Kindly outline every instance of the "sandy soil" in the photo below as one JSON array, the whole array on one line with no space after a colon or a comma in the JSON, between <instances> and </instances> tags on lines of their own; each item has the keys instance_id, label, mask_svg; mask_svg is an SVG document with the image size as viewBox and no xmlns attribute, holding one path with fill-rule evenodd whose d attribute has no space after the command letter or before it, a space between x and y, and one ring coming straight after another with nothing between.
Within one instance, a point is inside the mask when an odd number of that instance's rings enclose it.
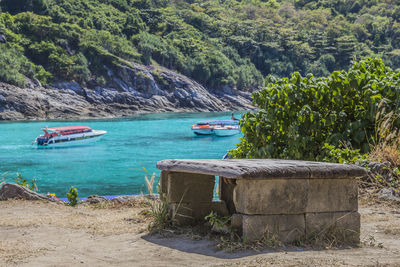
<instances>
[{"instance_id":1,"label":"sandy soil","mask_svg":"<svg viewBox=\"0 0 400 267\"><path fill-rule=\"evenodd\" d=\"M195 240L183 238L164 238L147 234L147 227L151 219L143 210L143 203L133 203L127 206L108 206L94 205L75 208L46 202L13 201L0 202L0 266L193 266L263 266L267 265L292 266L304 265L309 266L342 265L363 266L400 266L400 206L391 206L362 204L360 208L362 227L361 239L363 244L359 248L315 250L298 248L262 251L245 251L234 253L217 250L214 243L208 240Z\"/></svg>"}]
</instances>

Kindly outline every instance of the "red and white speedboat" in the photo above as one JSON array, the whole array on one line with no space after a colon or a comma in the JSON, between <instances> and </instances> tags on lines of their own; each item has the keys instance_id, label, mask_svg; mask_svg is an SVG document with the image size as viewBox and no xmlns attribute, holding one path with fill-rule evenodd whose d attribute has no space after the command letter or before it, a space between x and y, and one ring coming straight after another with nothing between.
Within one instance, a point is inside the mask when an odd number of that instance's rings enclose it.
<instances>
[{"instance_id":1,"label":"red and white speedboat","mask_svg":"<svg viewBox=\"0 0 400 267\"><path fill-rule=\"evenodd\" d=\"M35 139L35 143L39 146L64 146L71 145L88 143L97 141L107 132L102 130L93 130L87 126L63 126L65 127L42 128L45 134L39 136Z\"/></svg>"}]
</instances>

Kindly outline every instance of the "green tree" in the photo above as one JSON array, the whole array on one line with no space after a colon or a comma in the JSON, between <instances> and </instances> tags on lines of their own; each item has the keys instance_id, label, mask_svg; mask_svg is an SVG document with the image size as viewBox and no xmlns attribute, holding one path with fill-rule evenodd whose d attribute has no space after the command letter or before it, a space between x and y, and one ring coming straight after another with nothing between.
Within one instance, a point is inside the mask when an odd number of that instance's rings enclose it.
<instances>
[{"instance_id":1,"label":"green tree","mask_svg":"<svg viewBox=\"0 0 400 267\"><path fill-rule=\"evenodd\" d=\"M381 59L367 59L359 62L354 62L348 72L344 71L335 71L327 77L316 78L312 75L302 76L296 72L289 78L280 78L268 77L266 87L262 90L253 94L254 104L258 107L258 111L245 114L241 123L241 128L244 136L237 148L231 151L231 155L237 158L280 158L318 160L323 158L322 148L327 144L337 147L341 144L366 152L370 149L368 143L375 135L375 117L378 109L378 105L383 103L387 112L393 111L400 112L400 74L385 66Z\"/></svg>"}]
</instances>

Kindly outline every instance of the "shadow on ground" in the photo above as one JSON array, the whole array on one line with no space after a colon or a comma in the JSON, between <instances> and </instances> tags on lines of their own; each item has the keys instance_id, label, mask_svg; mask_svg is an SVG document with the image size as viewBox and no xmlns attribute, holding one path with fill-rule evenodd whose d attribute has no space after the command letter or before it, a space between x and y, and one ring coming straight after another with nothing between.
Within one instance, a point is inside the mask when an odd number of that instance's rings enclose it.
<instances>
[{"instance_id":1,"label":"shadow on ground","mask_svg":"<svg viewBox=\"0 0 400 267\"><path fill-rule=\"evenodd\" d=\"M251 250L236 251L234 252L228 252L217 248L215 242L213 241L203 239L199 240L193 240L188 238L180 237L163 237L159 235L143 235L142 239L155 244L188 253L192 253L224 259L234 259L246 257L256 255L275 252L298 252L305 251L305 249L299 248L288 248L273 250L272 249L259 251Z\"/></svg>"}]
</instances>

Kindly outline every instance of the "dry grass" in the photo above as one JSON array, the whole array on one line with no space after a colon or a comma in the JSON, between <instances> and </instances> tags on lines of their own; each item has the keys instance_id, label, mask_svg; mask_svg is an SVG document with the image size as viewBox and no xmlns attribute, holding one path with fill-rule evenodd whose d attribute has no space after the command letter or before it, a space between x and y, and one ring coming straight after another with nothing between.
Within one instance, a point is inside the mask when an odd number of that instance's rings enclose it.
<instances>
[{"instance_id":1,"label":"dry grass","mask_svg":"<svg viewBox=\"0 0 400 267\"><path fill-rule=\"evenodd\" d=\"M368 177L360 180L360 188L372 188L379 189L384 187L398 189L400 176L400 130L397 126L400 120L400 114L395 113L392 111L387 113L384 107L385 102L382 100L378 107L378 111L375 118L375 136L370 145L371 150L367 158L372 162L389 162L383 171L389 173L393 179L389 181L380 174L376 174L368 175ZM374 197L374 191L370 196Z\"/></svg>"},{"instance_id":2,"label":"dry grass","mask_svg":"<svg viewBox=\"0 0 400 267\"><path fill-rule=\"evenodd\" d=\"M397 114L392 111L387 114L383 106L384 104L383 100L379 105L375 120L375 137L371 146L372 147L371 151L369 155L370 160L374 161L383 162L387 161L391 163L392 166L400 166L400 142L399 129L395 125L398 121L400 117L400 114Z\"/></svg>"},{"instance_id":3,"label":"dry grass","mask_svg":"<svg viewBox=\"0 0 400 267\"><path fill-rule=\"evenodd\" d=\"M146 168L142 165L143 170L138 170L145 173L145 176L144 176L146 184L148 195L153 195L154 184L155 178L155 173L154 173L150 176L150 175ZM148 177L151 177L150 180Z\"/></svg>"},{"instance_id":4,"label":"dry grass","mask_svg":"<svg viewBox=\"0 0 400 267\"><path fill-rule=\"evenodd\" d=\"M46 225L64 228L79 229L92 234L112 235L128 233L140 233L146 231L148 225L151 221L151 217L142 211L148 208L142 200L136 200L126 203L116 203L110 202L106 204L84 205L80 205L76 207L71 207L53 203L49 203L38 201L24 201L23 210L15 210L15 212L3 214L0 219L0 226L7 227L37 227ZM0 202L0 210L5 206L13 205L13 202L23 201L21 200L11 200L13 201Z\"/></svg>"}]
</instances>

